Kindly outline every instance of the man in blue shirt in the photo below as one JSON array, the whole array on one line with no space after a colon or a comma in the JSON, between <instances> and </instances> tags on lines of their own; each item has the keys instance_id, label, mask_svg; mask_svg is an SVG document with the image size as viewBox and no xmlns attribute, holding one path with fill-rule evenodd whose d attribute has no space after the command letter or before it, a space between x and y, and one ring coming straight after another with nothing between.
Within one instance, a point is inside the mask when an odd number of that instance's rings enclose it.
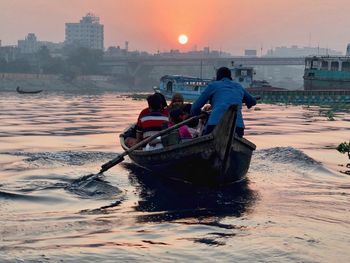
<instances>
[{"instance_id":1,"label":"man in blue shirt","mask_svg":"<svg viewBox=\"0 0 350 263\"><path fill-rule=\"evenodd\" d=\"M244 124L242 114L242 103L244 102L249 109L256 104L256 99L249 94L239 83L232 81L231 72L227 67L220 67L217 71L216 81L211 82L208 86L194 103L191 109L191 114L195 115L199 115L203 106L209 101L211 105L212 111L209 117L206 128L203 134L207 134L211 132L219 122L224 113L226 112L230 105L234 104L238 104L237 116L236 131L235 131L238 136L243 137L244 133Z\"/></svg>"}]
</instances>

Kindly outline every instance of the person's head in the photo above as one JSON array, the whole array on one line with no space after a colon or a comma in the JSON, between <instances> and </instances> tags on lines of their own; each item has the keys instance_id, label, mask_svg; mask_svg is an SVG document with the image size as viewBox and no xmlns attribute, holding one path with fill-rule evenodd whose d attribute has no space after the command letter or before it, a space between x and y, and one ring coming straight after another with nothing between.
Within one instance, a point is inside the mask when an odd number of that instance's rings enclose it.
<instances>
[{"instance_id":1,"label":"person's head","mask_svg":"<svg viewBox=\"0 0 350 263\"><path fill-rule=\"evenodd\" d=\"M160 98L162 106L161 104L161 108L163 109L166 108L168 106L167 103L166 99L163 94L162 94L158 92L153 93Z\"/></svg>"},{"instance_id":2,"label":"person's head","mask_svg":"<svg viewBox=\"0 0 350 263\"><path fill-rule=\"evenodd\" d=\"M185 104L184 104L182 108L184 112L188 114L189 115L190 114L192 105L189 103Z\"/></svg>"},{"instance_id":3,"label":"person's head","mask_svg":"<svg viewBox=\"0 0 350 263\"><path fill-rule=\"evenodd\" d=\"M154 94L147 97L148 106L151 111L160 111L162 107L162 103L160 97L158 95Z\"/></svg>"},{"instance_id":4,"label":"person's head","mask_svg":"<svg viewBox=\"0 0 350 263\"><path fill-rule=\"evenodd\" d=\"M222 67L218 69L216 73L216 80L220 80L224 78L228 78L228 79L232 80L231 74L231 70L229 68L225 67Z\"/></svg>"},{"instance_id":5,"label":"person's head","mask_svg":"<svg viewBox=\"0 0 350 263\"><path fill-rule=\"evenodd\" d=\"M181 122L185 119L186 115L183 111L182 109L179 108L171 110L169 116L170 114L170 121L171 121L176 124Z\"/></svg>"},{"instance_id":6,"label":"person's head","mask_svg":"<svg viewBox=\"0 0 350 263\"><path fill-rule=\"evenodd\" d=\"M174 107L180 107L182 106L184 102L184 98L183 98L182 94L178 93L175 93L172 97L171 102L171 106Z\"/></svg>"}]
</instances>

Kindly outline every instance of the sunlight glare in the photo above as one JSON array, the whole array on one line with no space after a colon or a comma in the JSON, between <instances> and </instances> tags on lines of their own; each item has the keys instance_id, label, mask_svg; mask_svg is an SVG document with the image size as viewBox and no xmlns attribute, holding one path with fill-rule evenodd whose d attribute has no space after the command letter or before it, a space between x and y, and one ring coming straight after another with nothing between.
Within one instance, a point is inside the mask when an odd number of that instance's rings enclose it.
<instances>
[{"instance_id":1,"label":"sunlight glare","mask_svg":"<svg viewBox=\"0 0 350 263\"><path fill-rule=\"evenodd\" d=\"M183 45L187 43L188 41L188 37L186 35L182 34L178 37L178 39L179 43Z\"/></svg>"}]
</instances>

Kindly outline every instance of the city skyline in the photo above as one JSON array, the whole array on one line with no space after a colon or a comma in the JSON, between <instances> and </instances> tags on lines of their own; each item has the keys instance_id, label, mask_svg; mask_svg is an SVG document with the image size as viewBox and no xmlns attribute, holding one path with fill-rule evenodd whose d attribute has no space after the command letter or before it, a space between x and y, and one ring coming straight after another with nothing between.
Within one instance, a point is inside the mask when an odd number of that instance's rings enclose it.
<instances>
[{"instance_id":1,"label":"city skyline","mask_svg":"<svg viewBox=\"0 0 350 263\"><path fill-rule=\"evenodd\" d=\"M227 51L233 54L242 54L245 49L257 49L260 54L261 47L265 52L272 47L293 45L306 46L320 46L344 52L347 44L350 40L350 31L346 17L347 9L345 0L326 1L322 0L305 2L301 0L287 1L267 0L251 1L247 3L227 0L209 1L202 2L197 0L188 1L130 0L126 2L107 0L95 1L91 0L57 1L33 0L27 3L19 0L0 0L0 7L2 14L0 21L0 37L3 45L15 45L19 39L23 39L28 33L34 32L40 41L64 42L65 23L77 22L90 11L98 16L105 27L105 47L123 45L125 41L129 41L130 50L143 50L154 53L158 50L163 51L174 49L185 51L193 50L196 46L199 50L208 45L212 49ZM180 45L177 40L180 34L186 34L189 39L187 45Z\"/></svg>"}]
</instances>

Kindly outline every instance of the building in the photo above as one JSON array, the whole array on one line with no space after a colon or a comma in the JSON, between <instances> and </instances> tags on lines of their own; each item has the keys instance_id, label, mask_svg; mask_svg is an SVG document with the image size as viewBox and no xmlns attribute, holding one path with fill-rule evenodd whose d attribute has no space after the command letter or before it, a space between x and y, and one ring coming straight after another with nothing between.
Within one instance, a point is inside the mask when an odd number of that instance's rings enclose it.
<instances>
[{"instance_id":1,"label":"building","mask_svg":"<svg viewBox=\"0 0 350 263\"><path fill-rule=\"evenodd\" d=\"M55 43L47 41L39 41L34 33L29 33L25 38L24 40L18 40L18 49L21 54L26 54L24 55L33 54L39 51L41 47L45 46L49 49L51 53L57 53L63 47L63 43Z\"/></svg>"},{"instance_id":2,"label":"building","mask_svg":"<svg viewBox=\"0 0 350 263\"><path fill-rule=\"evenodd\" d=\"M299 47L295 45L294 45L290 47L281 46L283 47L277 47L274 49L269 49L266 56L271 57L297 57L314 56L312 55L321 56L319 55L326 56L341 56L342 52L326 48L316 47Z\"/></svg>"},{"instance_id":3,"label":"building","mask_svg":"<svg viewBox=\"0 0 350 263\"><path fill-rule=\"evenodd\" d=\"M160 52L156 55L158 56L165 57L184 58L217 58L228 57L232 56L230 53L219 50L212 50L211 51L209 47L204 47L203 50L195 50L184 52L182 52L178 49L172 49L168 52Z\"/></svg>"},{"instance_id":4,"label":"building","mask_svg":"<svg viewBox=\"0 0 350 263\"><path fill-rule=\"evenodd\" d=\"M2 59L6 61L7 62L14 61L18 58L19 54L19 49L15 46L1 46L0 44L0 60Z\"/></svg>"},{"instance_id":5,"label":"building","mask_svg":"<svg viewBox=\"0 0 350 263\"><path fill-rule=\"evenodd\" d=\"M244 53L245 56L252 57L257 57L257 50L253 49L246 49Z\"/></svg>"},{"instance_id":6,"label":"building","mask_svg":"<svg viewBox=\"0 0 350 263\"><path fill-rule=\"evenodd\" d=\"M79 23L65 23L65 45L71 45L81 47L85 47L89 48L94 49L104 50L104 25L100 24L99 17L95 16L89 12L86 16L81 19Z\"/></svg>"},{"instance_id":7,"label":"building","mask_svg":"<svg viewBox=\"0 0 350 263\"><path fill-rule=\"evenodd\" d=\"M20 53L25 54L31 54L36 53L39 49L41 45L40 44L38 40L37 42L37 38L35 34L33 33L29 33L25 38L24 40L18 40L18 47L20 51Z\"/></svg>"},{"instance_id":8,"label":"building","mask_svg":"<svg viewBox=\"0 0 350 263\"><path fill-rule=\"evenodd\" d=\"M350 44L348 44L347 47L346 52L346 56L350 56Z\"/></svg>"}]
</instances>

